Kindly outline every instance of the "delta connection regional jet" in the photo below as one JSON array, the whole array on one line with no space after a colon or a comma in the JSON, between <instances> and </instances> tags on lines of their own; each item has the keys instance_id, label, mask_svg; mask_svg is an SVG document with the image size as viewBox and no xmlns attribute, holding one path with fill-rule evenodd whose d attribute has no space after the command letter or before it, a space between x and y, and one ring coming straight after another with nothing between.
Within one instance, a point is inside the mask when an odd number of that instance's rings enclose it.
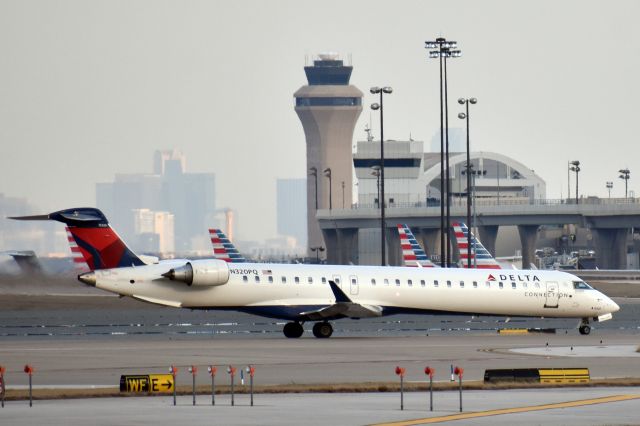
<instances>
[{"instance_id":1,"label":"delta connection regional jet","mask_svg":"<svg viewBox=\"0 0 640 426\"><path fill-rule=\"evenodd\" d=\"M81 282L114 293L165 306L194 309L234 310L288 321L283 330L286 337L295 338L302 336L304 322L315 322L312 333L319 338L329 338L334 330L329 321L345 318L377 317L401 313L483 315L572 318L580 319L579 332L584 335L590 332L590 321L606 321L620 308L612 300L574 275L560 271L523 270L513 271L452 268L418 268L367 266L246 263L233 264L219 259L175 259L158 261L137 256L120 239L100 210L93 208L74 208L37 216L13 217L20 220L53 220L65 223L91 271L77 276Z\"/></svg>"}]
</instances>

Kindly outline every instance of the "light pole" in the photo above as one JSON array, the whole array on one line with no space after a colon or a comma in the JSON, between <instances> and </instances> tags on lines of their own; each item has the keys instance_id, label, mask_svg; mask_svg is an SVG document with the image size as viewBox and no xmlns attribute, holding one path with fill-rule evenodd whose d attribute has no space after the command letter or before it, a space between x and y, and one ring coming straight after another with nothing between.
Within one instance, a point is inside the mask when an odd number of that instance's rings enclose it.
<instances>
[{"instance_id":1,"label":"light pole","mask_svg":"<svg viewBox=\"0 0 640 426\"><path fill-rule=\"evenodd\" d=\"M433 41L425 41L425 49L438 49L429 51L429 58L438 58L440 63L440 111L441 143L440 150L441 154L440 169L441 183L440 181L441 204L441 266L449 265L451 256L449 248L450 206L449 154L448 133L448 115L447 76L446 59L460 57L462 52L459 50L454 50L457 46L457 42L453 41L448 41L444 38L440 37ZM445 215L444 211L443 196L447 203L446 228L445 225Z\"/></svg>"},{"instance_id":2,"label":"light pole","mask_svg":"<svg viewBox=\"0 0 640 426\"><path fill-rule=\"evenodd\" d=\"M342 194L342 209L346 208L345 207L345 191L344 193L345 186L345 182L343 181L341 182Z\"/></svg>"},{"instance_id":3,"label":"light pole","mask_svg":"<svg viewBox=\"0 0 640 426\"><path fill-rule=\"evenodd\" d=\"M576 161L571 161L570 164L571 165L570 170L575 172L576 174L576 204L579 204L579 173L581 169L580 166L580 161L574 160Z\"/></svg>"},{"instance_id":4,"label":"light pole","mask_svg":"<svg viewBox=\"0 0 640 426\"><path fill-rule=\"evenodd\" d=\"M323 247L320 246L316 247L310 247L310 249L311 251L316 253L316 263L318 263L319 265L320 261L319 258L320 252L322 252L326 249Z\"/></svg>"},{"instance_id":5,"label":"light pole","mask_svg":"<svg viewBox=\"0 0 640 426\"><path fill-rule=\"evenodd\" d=\"M377 178L377 202L379 207L380 205L380 167L376 165L371 167L372 171L371 174Z\"/></svg>"},{"instance_id":6,"label":"light pole","mask_svg":"<svg viewBox=\"0 0 640 426\"><path fill-rule=\"evenodd\" d=\"M477 104L477 98L464 99L466 98L459 98L458 103L465 106L466 112L458 114L458 118L466 120L466 150L467 156L466 160L467 200L467 227L471 224L471 173L472 165L470 159L470 129L469 125L470 119L469 108L469 104ZM470 238L467 239L468 252L467 267L471 269L471 246L469 243ZM467 236L470 237L470 230Z\"/></svg>"},{"instance_id":7,"label":"light pole","mask_svg":"<svg viewBox=\"0 0 640 426\"><path fill-rule=\"evenodd\" d=\"M332 177L331 168L327 168L323 171L325 178L326 176L329 180L329 210L332 210Z\"/></svg>"},{"instance_id":8,"label":"light pole","mask_svg":"<svg viewBox=\"0 0 640 426\"><path fill-rule=\"evenodd\" d=\"M316 167L312 167L308 170L310 170L310 175L314 176L315 184L315 209L318 210L318 196L317 169Z\"/></svg>"},{"instance_id":9,"label":"light pole","mask_svg":"<svg viewBox=\"0 0 640 426\"><path fill-rule=\"evenodd\" d=\"M385 205L384 182L384 135L383 112L383 94L391 94L393 90L391 87L386 86L384 87L373 87L369 90L371 94L379 94L380 102L371 104L371 110L380 110L380 189L381 223L381 266L386 265L386 254L385 215Z\"/></svg>"},{"instance_id":10,"label":"light pole","mask_svg":"<svg viewBox=\"0 0 640 426\"><path fill-rule=\"evenodd\" d=\"M619 170L620 175L619 178L623 179L625 182L625 199L628 198L628 181L630 177L630 169L626 168L624 169Z\"/></svg>"},{"instance_id":11,"label":"light pole","mask_svg":"<svg viewBox=\"0 0 640 426\"><path fill-rule=\"evenodd\" d=\"M611 196L611 190L613 186L613 182L609 181L606 182L606 187L608 190L608 197L610 200Z\"/></svg>"}]
</instances>

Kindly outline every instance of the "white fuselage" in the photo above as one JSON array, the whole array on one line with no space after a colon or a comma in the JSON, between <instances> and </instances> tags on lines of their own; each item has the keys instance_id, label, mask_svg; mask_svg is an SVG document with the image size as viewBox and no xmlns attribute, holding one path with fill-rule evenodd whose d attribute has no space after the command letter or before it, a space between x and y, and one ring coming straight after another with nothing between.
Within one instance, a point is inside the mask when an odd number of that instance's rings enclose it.
<instances>
[{"instance_id":1,"label":"white fuselage","mask_svg":"<svg viewBox=\"0 0 640 426\"><path fill-rule=\"evenodd\" d=\"M620 308L609 298L593 288L573 288L583 281L570 273L554 271L490 270L360 266L245 263L228 263L229 279L225 284L212 286L191 286L161 277L171 267L183 265L185 260L176 260L158 264L96 271L96 287L115 293L169 306L202 309L236 309L279 318L295 319L296 312L302 312L310 308L333 305L337 301L327 281L333 280L354 303L382 307L382 315L407 311L422 311L434 313L461 313L512 316L593 318L615 312Z\"/></svg>"}]
</instances>

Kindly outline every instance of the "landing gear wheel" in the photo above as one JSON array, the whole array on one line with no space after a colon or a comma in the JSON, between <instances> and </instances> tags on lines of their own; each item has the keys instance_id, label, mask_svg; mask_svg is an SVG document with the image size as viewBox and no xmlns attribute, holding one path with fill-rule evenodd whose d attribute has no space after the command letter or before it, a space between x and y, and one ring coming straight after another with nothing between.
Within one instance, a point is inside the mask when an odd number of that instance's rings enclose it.
<instances>
[{"instance_id":1,"label":"landing gear wheel","mask_svg":"<svg viewBox=\"0 0 640 426\"><path fill-rule=\"evenodd\" d=\"M591 328L589 325L582 325L579 327L579 331L581 335L586 335L590 334Z\"/></svg>"},{"instance_id":2,"label":"landing gear wheel","mask_svg":"<svg viewBox=\"0 0 640 426\"><path fill-rule=\"evenodd\" d=\"M301 324L297 322L290 322L286 324L285 325L283 331L285 337L290 338L297 338L301 337L304 331L304 330Z\"/></svg>"},{"instance_id":3,"label":"landing gear wheel","mask_svg":"<svg viewBox=\"0 0 640 426\"><path fill-rule=\"evenodd\" d=\"M315 337L320 338L328 338L332 335L333 331L333 329L330 323L326 322L318 322L314 324L313 329L313 333Z\"/></svg>"}]
</instances>

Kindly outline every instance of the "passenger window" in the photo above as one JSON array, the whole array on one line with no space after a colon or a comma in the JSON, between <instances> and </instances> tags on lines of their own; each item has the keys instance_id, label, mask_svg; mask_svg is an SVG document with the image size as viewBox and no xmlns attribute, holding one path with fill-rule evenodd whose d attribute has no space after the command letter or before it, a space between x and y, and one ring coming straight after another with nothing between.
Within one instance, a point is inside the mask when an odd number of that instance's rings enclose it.
<instances>
[{"instance_id":1,"label":"passenger window","mask_svg":"<svg viewBox=\"0 0 640 426\"><path fill-rule=\"evenodd\" d=\"M355 278L351 278L351 284L354 284L354 286L357 282Z\"/></svg>"},{"instance_id":2,"label":"passenger window","mask_svg":"<svg viewBox=\"0 0 640 426\"><path fill-rule=\"evenodd\" d=\"M447 287L451 287L451 281L447 280Z\"/></svg>"},{"instance_id":3,"label":"passenger window","mask_svg":"<svg viewBox=\"0 0 640 426\"><path fill-rule=\"evenodd\" d=\"M243 278L243 282L248 282L248 278L246 275L241 278Z\"/></svg>"},{"instance_id":4,"label":"passenger window","mask_svg":"<svg viewBox=\"0 0 640 426\"><path fill-rule=\"evenodd\" d=\"M384 283L385 285L389 285L389 283L388 279L384 279Z\"/></svg>"},{"instance_id":5,"label":"passenger window","mask_svg":"<svg viewBox=\"0 0 640 426\"><path fill-rule=\"evenodd\" d=\"M476 288L478 287L478 283L475 281L473 281L473 287Z\"/></svg>"},{"instance_id":6,"label":"passenger window","mask_svg":"<svg viewBox=\"0 0 640 426\"><path fill-rule=\"evenodd\" d=\"M371 280L371 284L374 285L376 285L376 280L372 278Z\"/></svg>"},{"instance_id":7,"label":"passenger window","mask_svg":"<svg viewBox=\"0 0 640 426\"><path fill-rule=\"evenodd\" d=\"M408 286L412 286L412 281L410 278L407 282Z\"/></svg>"},{"instance_id":8,"label":"passenger window","mask_svg":"<svg viewBox=\"0 0 640 426\"><path fill-rule=\"evenodd\" d=\"M287 280L285 276L282 276L281 278L281 282L284 284L286 284Z\"/></svg>"},{"instance_id":9,"label":"passenger window","mask_svg":"<svg viewBox=\"0 0 640 426\"><path fill-rule=\"evenodd\" d=\"M301 283L300 282L299 277L295 276L297 277L294 277L294 282L297 284Z\"/></svg>"},{"instance_id":10,"label":"passenger window","mask_svg":"<svg viewBox=\"0 0 640 426\"><path fill-rule=\"evenodd\" d=\"M396 286L400 286L400 281L401 280L397 279L395 281Z\"/></svg>"},{"instance_id":11,"label":"passenger window","mask_svg":"<svg viewBox=\"0 0 640 426\"><path fill-rule=\"evenodd\" d=\"M527 282L523 282L523 287L526 288L528 287L528 283Z\"/></svg>"},{"instance_id":12,"label":"passenger window","mask_svg":"<svg viewBox=\"0 0 640 426\"><path fill-rule=\"evenodd\" d=\"M255 278L255 282L258 283L260 282L260 277L256 275Z\"/></svg>"},{"instance_id":13,"label":"passenger window","mask_svg":"<svg viewBox=\"0 0 640 426\"><path fill-rule=\"evenodd\" d=\"M269 276L268 278L268 282L271 283L273 283L273 276Z\"/></svg>"},{"instance_id":14,"label":"passenger window","mask_svg":"<svg viewBox=\"0 0 640 426\"><path fill-rule=\"evenodd\" d=\"M536 282L535 285L536 288L540 288L540 284Z\"/></svg>"},{"instance_id":15,"label":"passenger window","mask_svg":"<svg viewBox=\"0 0 640 426\"><path fill-rule=\"evenodd\" d=\"M313 284L313 279L312 277L308 277L308 282L309 284Z\"/></svg>"},{"instance_id":16,"label":"passenger window","mask_svg":"<svg viewBox=\"0 0 640 426\"><path fill-rule=\"evenodd\" d=\"M502 289L503 289L503 282L499 282L499 288Z\"/></svg>"},{"instance_id":17,"label":"passenger window","mask_svg":"<svg viewBox=\"0 0 640 426\"><path fill-rule=\"evenodd\" d=\"M426 284L425 280L420 280L420 283L423 288L424 286L425 288Z\"/></svg>"},{"instance_id":18,"label":"passenger window","mask_svg":"<svg viewBox=\"0 0 640 426\"><path fill-rule=\"evenodd\" d=\"M516 282L512 282L511 285L512 283L512 289L516 289L517 287L517 286Z\"/></svg>"},{"instance_id":19,"label":"passenger window","mask_svg":"<svg viewBox=\"0 0 640 426\"><path fill-rule=\"evenodd\" d=\"M485 284L487 288L490 288L491 284L491 283L490 281L486 281L486 284Z\"/></svg>"},{"instance_id":20,"label":"passenger window","mask_svg":"<svg viewBox=\"0 0 640 426\"><path fill-rule=\"evenodd\" d=\"M463 288L464 288L464 281L460 281L460 287Z\"/></svg>"},{"instance_id":21,"label":"passenger window","mask_svg":"<svg viewBox=\"0 0 640 426\"><path fill-rule=\"evenodd\" d=\"M322 277L321 280L322 284L326 284L326 277Z\"/></svg>"},{"instance_id":22,"label":"passenger window","mask_svg":"<svg viewBox=\"0 0 640 426\"><path fill-rule=\"evenodd\" d=\"M338 277L336 277L334 281L335 283L339 285L340 283L340 278Z\"/></svg>"},{"instance_id":23,"label":"passenger window","mask_svg":"<svg viewBox=\"0 0 640 426\"><path fill-rule=\"evenodd\" d=\"M438 280L434 280L434 287L438 287L439 285L439 284Z\"/></svg>"}]
</instances>

